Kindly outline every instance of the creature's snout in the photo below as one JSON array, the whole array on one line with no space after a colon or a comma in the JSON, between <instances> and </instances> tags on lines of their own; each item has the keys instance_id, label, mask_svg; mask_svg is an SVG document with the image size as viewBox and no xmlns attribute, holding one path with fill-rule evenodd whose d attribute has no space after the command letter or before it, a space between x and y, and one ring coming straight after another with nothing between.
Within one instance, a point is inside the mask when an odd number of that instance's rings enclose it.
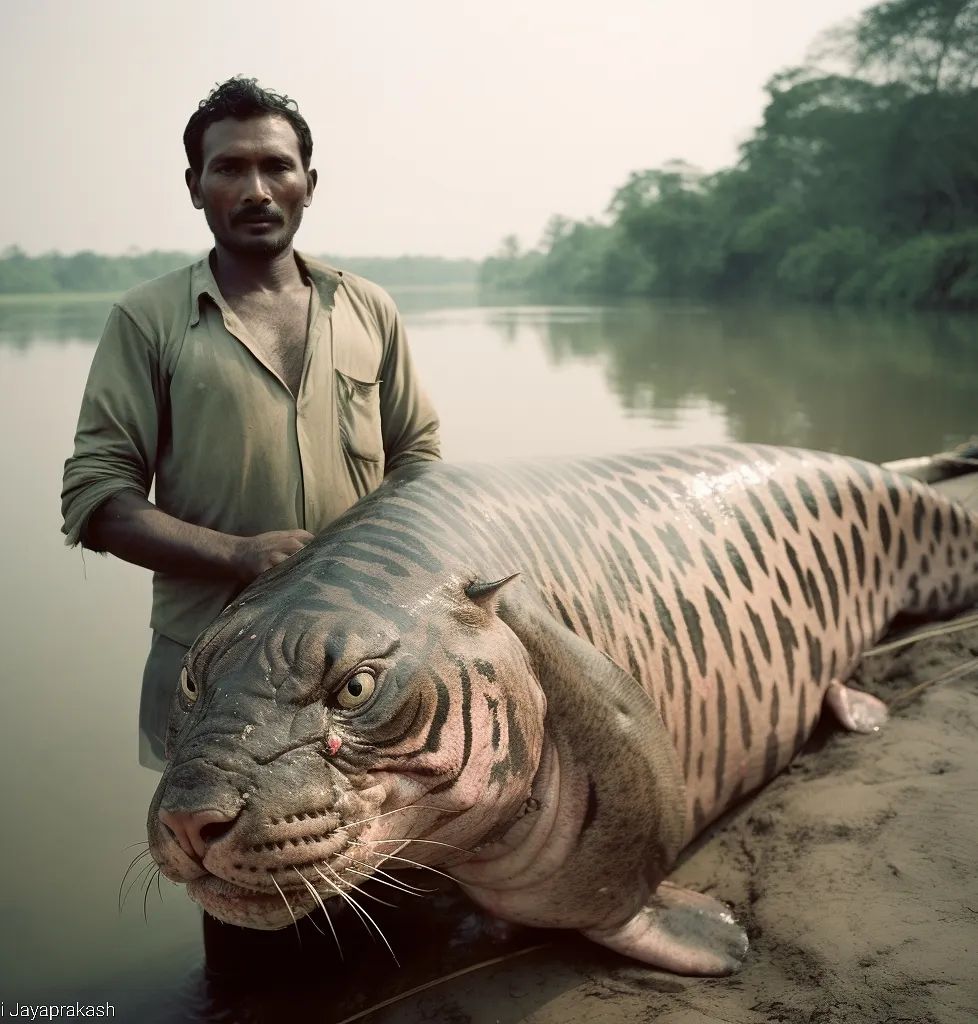
<instances>
[{"instance_id":1,"label":"creature's snout","mask_svg":"<svg viewBox=\"0 0 978 1024\"><path fill-rule=\"evenodd\" d=\"M218 846L226 847L236 825L240 824L246 804L242 778L237 772L195 762L189 765L180 765L166 772L149 815L148 830L151 849L158 863L167 868L167 875L175 880L185 880L199 873L208 857L212 859Z\"/></svg>"},{"instance_id":2,"label":"creature's snout","mask_svg":"<svg viewBox=\"0 0 978 1024\"><path fill-rule=\"evenodd\" d=\"M230 830L237 819L239 813L229 813L216 809L210 809L195 811L178 811L168 810L161 807L158 813L159 820L171 834L187 857L202 863L210 846L224 836Z\"/></svg>"}]
</instances>

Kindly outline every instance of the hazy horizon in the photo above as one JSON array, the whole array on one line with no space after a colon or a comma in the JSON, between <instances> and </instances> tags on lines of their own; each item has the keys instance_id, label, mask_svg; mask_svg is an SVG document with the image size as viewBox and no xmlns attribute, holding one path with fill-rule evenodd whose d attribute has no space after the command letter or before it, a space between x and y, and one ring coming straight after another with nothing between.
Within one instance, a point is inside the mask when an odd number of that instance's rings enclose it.
<instances>
[{"instance_id":1,"label":"hazy horizon","mask_svg":"<svg viewBox=\"0 0 978 1024\"><path fill-rule=\"evenodd\" d=\"M202 216L192 209L183 182L182 130L191 111L216 82L242 72L296 99L313 132L320 186L295 243L303 251L360 258L410 255L481 259L495 251L504 235L517 234L524 246L535 246L550 216L601 217L616 188L633 172L680 158L710 173L736 161L738 146L761 121L765 81L785 67L800 64L819 33L870 6L865 0L826 0L818 6L762 0L739 5L619 0L603 5L538 0L533 6L502 0L490 8L442 0L405 5L369 0L357 5L299 3L270 23L268 8L251 0L196 5L183 0L150 9L115 0L75 4L60 0L41 0L5 14L0 50L0 80L8 97L2 122L9 159L0 173L8 200L0 238L0 250L16 244L30 254L205 249L211 241Z\"/></svg>"}]
</instances>

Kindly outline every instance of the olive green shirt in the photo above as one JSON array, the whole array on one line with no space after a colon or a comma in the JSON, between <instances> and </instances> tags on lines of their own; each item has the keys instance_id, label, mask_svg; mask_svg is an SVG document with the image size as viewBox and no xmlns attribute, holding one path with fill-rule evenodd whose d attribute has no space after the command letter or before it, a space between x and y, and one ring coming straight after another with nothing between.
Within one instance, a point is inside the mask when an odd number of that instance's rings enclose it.
<instances>
[{"instance_id":1,"label":"olive green shirt","mask_svg":"<svg viewBox=\"0 0 978 1024\"><path fill-rule=\"evenodd\" d=\"M218 289L208 258L131 290L113 307L95 354L81 406L73 456L66 461L62 497L66 544L91 546L85 532L91 513L114 494L130 490L147 498L155 479L155 504L173 517L229 534L252 535L274 530L303 529L316 533L380 483L385 474L412 461L440 458L438 419L418 381L396 307L388 295L370 282L297 255L300 268L313 285L301 383L296 397L271 369ZM187 646L241 588L233 580L154 573L151 628Z\"/></svg>"}]
</instances>

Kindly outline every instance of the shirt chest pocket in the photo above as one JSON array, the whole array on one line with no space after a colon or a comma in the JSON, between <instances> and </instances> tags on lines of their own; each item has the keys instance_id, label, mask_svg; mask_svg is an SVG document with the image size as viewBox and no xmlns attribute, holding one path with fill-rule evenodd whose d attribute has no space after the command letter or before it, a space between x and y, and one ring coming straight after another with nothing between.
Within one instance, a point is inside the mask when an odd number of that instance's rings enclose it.
<instances>
[{"instance_id":1,"label":"shirt chest pocket","mask_svg":"<svg viewBox=\"0 0 978 1024\"><path fill-rule=\"evenodd\" d=\"M363 382L337 369L335 369L339 428L342 441L347 452L353 457L371 462L382 462L384 455L380 408L379 381Z\"/></svg>"}]
</instances>

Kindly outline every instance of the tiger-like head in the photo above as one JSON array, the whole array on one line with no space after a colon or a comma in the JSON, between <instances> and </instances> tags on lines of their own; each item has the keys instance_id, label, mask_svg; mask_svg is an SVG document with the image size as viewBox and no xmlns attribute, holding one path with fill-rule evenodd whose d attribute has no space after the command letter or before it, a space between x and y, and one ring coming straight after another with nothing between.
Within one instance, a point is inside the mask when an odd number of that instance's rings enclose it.
<instances>
[{"instance_id":1,"label":"tiger-like head","mask_svg":"<svg viewBox=\"0 0 978 1024\"><path fill-rule=\"evenodd\" d=\"M305 569L273 571L269 582L250 589L200 636L185 660L171 718L167 765L147 817L150 852L166 877L186 885L188 894L214 917L239 926L280 929L333 897L345 897L372 874L412 864L450 865L468 860L474 846L513 820L528 797L540 757L546 702L521 643L495 612L497 585L472 584L473 574L460 569L420 583L390 579L371 584L333 567L317 573L314 555L298 560Z\"/></svg>"}]
</instances>

